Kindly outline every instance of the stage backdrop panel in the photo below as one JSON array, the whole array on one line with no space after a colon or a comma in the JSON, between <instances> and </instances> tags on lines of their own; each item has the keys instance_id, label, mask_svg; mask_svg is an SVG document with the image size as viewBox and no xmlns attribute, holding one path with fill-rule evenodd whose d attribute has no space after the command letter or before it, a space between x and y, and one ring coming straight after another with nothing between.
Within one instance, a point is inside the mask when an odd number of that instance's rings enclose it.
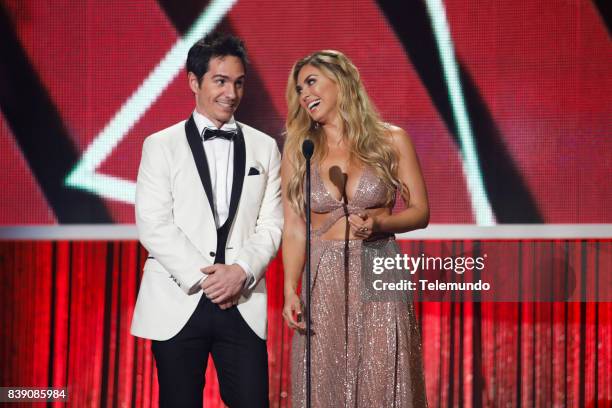
<instances>
[{"instance_id":1,"label":"stage backdrop panel","mask_svg":"<svg viewBox=\"0 0 612 408\"><path fill-rule=\"evenodd\" d=\"M480 0L431 0L400 2L391 0L297 1L194 1L142 0L136 1L0 0L0 185L4 191L0 203L0 224L134 223L134 187L143 138L189 116L195 105L182 67L190 44L215 28L244 37L250 53L246 95L236 117L270 134L282 145L285 114L285 85L293 62L318 49L337 49L347 54L357 66L368 91L384 119L406 129L414 141L422 163L430 195L432 222L489 225L497 223L612 223L612 184L604 182L612 171L611 158L612 76L610 30L598 7L606 2L555 0L486 1Z\"/></svg>"},{"instance_id":2,"label":"stage backdrop panel","mask_svg":"<svg viewBox=\"0 0 612 408\"><path fill-rule=\"evenodd\" d=\"M68 387L71 407L157 407L156 373L149 342L129 335L129 328L146 252L134 241L57 242L0 242L0 326L0 386ZM612 303L594 302L504 303L425 302L415 304L421 328L428 400L431 407L569 406L608 407L612 405ZM278 256L268 267L270 400L273 407L290 407L290 333L281 318L282 298L282 267ZM612 270L611 257L601 252L611 244L586 246L583 241L567 241L567 246L584 260L579 273L605 282L604 273ZM207 372L206 407L221 407L213 365ZM418 247L425 251L434 250L441 242L402 242L403 250ZM474 241L449 241L442 244L458 247L475 245ZM522 256L517 252L507 251L508 262Z\"/></svg>"}]
</instances>

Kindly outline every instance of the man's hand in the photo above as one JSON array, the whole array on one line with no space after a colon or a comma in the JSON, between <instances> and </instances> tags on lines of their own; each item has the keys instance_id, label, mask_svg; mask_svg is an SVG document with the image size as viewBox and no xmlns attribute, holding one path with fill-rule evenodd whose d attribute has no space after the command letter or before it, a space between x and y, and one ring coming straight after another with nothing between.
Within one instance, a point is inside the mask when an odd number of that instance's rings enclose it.
<instances>
[{"instance_id":1,"label":"man's hand","mask_svg":"<svg viewBox=\"0 0 612 408\"><path fill-rule=\"evenodd\" d=\"M238 300L243 289L246 278L246 272L238 265L215 264L201 269L201 271L209 276L202 282L201 286L206 296L214 303L225 309L237 304Z\"/></svg>"},{"instance_id":2,"label":"man's hand","mask_svg":"<svg viewBox=\"0 0 612 408\"><path fill-rule=\"evenodd\" d=\"M233 306L237 305L240 297L240 293L232 298L229 299L224 302L218 304L219 308L220 308L223 310L227 309Z\"/></svg>"}]
</instances>

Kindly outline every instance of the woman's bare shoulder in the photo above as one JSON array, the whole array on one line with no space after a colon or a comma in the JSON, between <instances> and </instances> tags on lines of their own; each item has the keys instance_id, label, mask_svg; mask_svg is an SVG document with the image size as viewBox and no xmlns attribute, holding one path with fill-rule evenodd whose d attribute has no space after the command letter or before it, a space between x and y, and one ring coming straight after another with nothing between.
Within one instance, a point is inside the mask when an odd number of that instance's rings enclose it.
<instances>
[{"instance_id":1,"label":"woman's bare shoulder","mask_svg":"<svg viewBox=\"0 0 612 408\"><path fill-rule=\"evenodd\" d=\"M391 143L399 150L402 151L408 149L413 149L413 144L411 139L407 132L402 128L398 126L388 123L383 124L387 130L387 134Z\"/></svg>"}]
</instances>

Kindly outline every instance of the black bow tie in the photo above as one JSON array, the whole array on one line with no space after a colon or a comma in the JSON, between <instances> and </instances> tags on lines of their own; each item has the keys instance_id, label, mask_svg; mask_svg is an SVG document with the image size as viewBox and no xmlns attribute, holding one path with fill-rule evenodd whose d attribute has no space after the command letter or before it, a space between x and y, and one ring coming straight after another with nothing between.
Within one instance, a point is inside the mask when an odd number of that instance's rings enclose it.
<instances>
[{"instance_id":1,"label":"black bow tie","mask_svg":"<svg viewBox=\"0 0 612 408\"><path fill-rule=\"evenodd\" d=\"M204 132L202 138L203 136L204 141L209 140L215 138L220 138L232 141L236 135L237 131L226 131L218 129L215 129L205 128Z\"/></svg>"}]
</instances>

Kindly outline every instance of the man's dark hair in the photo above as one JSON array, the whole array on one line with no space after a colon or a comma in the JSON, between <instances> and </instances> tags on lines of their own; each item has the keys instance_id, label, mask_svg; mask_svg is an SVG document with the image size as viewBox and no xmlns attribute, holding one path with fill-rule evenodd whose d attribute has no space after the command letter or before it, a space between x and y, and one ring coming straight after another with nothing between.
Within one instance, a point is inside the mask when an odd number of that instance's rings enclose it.
<instances>
[{"instance_id":1,"label":"man's dark hair","mask_svg":"<svg viewBox=\"0 0 612 408\"><path fill-rule=\"evenodd\" d=\"M238 37L221 33L211 33L198 41L191 47L188 53L186 64L186 73L193 72L196 76L200 85L202 78L209 68L209 62L211 58L229 56L227 55L238 57L246 70L248 62L247 52L243 41Z\"/></svg>"}]
</instances>

